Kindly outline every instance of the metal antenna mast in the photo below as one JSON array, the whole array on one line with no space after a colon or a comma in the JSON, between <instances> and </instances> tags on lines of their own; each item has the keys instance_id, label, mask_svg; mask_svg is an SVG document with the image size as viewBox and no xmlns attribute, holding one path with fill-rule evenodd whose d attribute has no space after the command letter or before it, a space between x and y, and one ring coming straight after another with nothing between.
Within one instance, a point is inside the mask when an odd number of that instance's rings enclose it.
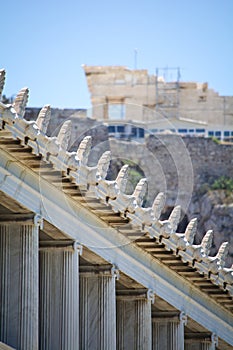
<instances>
[{"instance_id":1,"label":"metal antenna mast","mask_svg":"<svg viewBox=\"0 0 233 350\"><path fill-rule=\"evenodd\" d=\"M137 60L138 50L136 47L134 50L134 68L136 71L137 67Z\"/></svg>"}]
</instances>

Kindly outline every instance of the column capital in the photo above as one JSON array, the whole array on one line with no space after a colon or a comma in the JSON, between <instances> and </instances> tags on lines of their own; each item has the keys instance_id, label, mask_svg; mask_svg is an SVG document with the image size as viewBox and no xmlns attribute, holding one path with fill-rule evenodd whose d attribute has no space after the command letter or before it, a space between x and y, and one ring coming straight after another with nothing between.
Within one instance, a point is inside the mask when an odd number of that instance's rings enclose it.
<instances>
[{"instance_id":1,"label":"column capital","mask_svg":"<svg viewBox=\"0 0 233 350\"><path fill-rule=\"evenodd\" d=\"M156 311L152 312L152 321L155 322L159 322L163 321L170 322L182 323L185 325L187 321L187 317L183 312L175 311L177 310L171 311L173 310L169 311Z\"/></svg>"},{"instance_id":2,"label":"column capital","mask_svg":"<svg viewBox=\"0 0 233 350\"><path fill-rule=\"evenodd\" d=\"M73 249L78 252L78 253L81 257L83 251L83 247L78 241L74 241L73 244Z\"/></svg>"},{"instance_id":3,"label":"column capital","mask_svg":"<svg viewBox=\"0 0 233 350\"><path fill-rule=\"evenodd\" d=\"M186 327L187 323L187 314L186 316L185 312L181 311L179 317L180 322L184 324Z\"/></svg>"},{"instance_id":4,"label":"column capital","mask_svg":"<svg viewBox=\"0 0 233 350\"><path fill-rule=\"evenodd\" d=\"M13 213L8 213L0 214L0 224L11 224L16 223L22 225L34 225L40 227L42 230L43 228L43 218L40 214L30 213L15 213L11 212Z\"/></svg>"},{"instance_id":5,"label":"column capital","mask_svg":"<svg viewBox=\"0 0 233 350\"><path fill-rule=\"evenodd\" d=\"M185 332L185 342L187 343L202 342L206 342L213 343L212 338L212 333L208 332Z\"/></svg>"},{"instance_id":6,"label":"column capital","mask_svg":"<svg viewBox=\"0 0 233 350\"><path fill-rule=\"evenodd\" d=\"M39 249L40 251L47 250L59 250L57 249L64 250L77 251L79 255L82 255L82 246L78 241L68 240L47 240L45 241L40 241L39 245Z\"/></svg>"},{"instance_id":7,"label":"column capital","mask_svg":"<svg viewBox=\"0 0 233 350\"><path fill-rule=\"evenodd\" d=\"M116 278L116 280L119 280L120 276L120 272L118 268L115 264L113 264L111 270L111 272L112 276Z\"/></svg>"},{"instance_id":8,"label":"column capital","mask_svg":"<svg viewBox=\"0 0 233 350\"><path fill-rule=\"evenodd\" d=\"M105 264L101 265L80 265L80 274L83 275L90 275L94 276L95 275L100 275L112 277L118 279L119 279L119 269L114 265L108 264Z\"/></svg>"},{"instance_id":9,"label":"column capital","mask_svg":"<svg viewBox=\"0 0 233 350\"><path fill-rule=\"evenodd\" d=\"M33 213L15 213L11 212L13 213L8 213L0 214L0 224L9 225L13 224L28 225L36 225L36 219L34 218L37 216Z\"/></svg>"},{"instance_id":10,"label":"column capital","mask_svg":"<svg viewBox=\"0 0 233 350\"><path fill-rule=\"evenodd\" d=\"M152 289L148 289L147 292L147 299L151 301L152 304L154 304L155 300L155 294L153 290Z\"/></svg>"},{"instance_id":11,"label":"column capital","mask_svg":"<svg viewBox=\"0 0 233 350\"><path fill-rule=\"evenodd\" d=\"M43 229L43 219L42 215L38 214L35 214L34 217L34 225L38 226L40 229Z\"/></svg>"},{"instance_id":12,"label":"column capital","mask_svg":"<svg viewBox=\"0 0 233 350\"><path fill-rule=\"evenodd\" d=\"M211 340L212 344L216 346L217 348L218 344L218 338L217 334L213 333L211 335Z\"/></svg>"},{"instance_id":13,"label":"column capital","mask_svg":"<svg viewBox=\"0 0 233 350\"><path fill-rule=\"evenodd\" d=\"M218 345L218 337L215 333L205 332L199 332L195 333L191 332L186 332L185 335L185 343L188 344L199 343L203 343L211 345L210 349L215 349Z\"/></svg>"},{"instance_id":14,"label":"column capital","mask_svg":"<svg viewBox=\"0 0 233 350\"><path fill-rule=\"evenodd\" d=\"M116 290L117 299L120 300L126 300L130 301L141 300L147 300L153 302L154 302L154 292L150 289L146 289L140 288L142 289L128 289Z\"/></svg>"}]
</instances>

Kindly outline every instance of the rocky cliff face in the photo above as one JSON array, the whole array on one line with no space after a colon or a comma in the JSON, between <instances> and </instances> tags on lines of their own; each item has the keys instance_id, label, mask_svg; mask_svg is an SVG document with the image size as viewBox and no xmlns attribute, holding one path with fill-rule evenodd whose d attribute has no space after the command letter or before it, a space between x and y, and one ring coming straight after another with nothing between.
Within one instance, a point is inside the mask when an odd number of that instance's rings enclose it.
<instances>
[{"instance_id":1,"label":"rocky cliff face","mask_svg":"<svg viewBox=\"0 0 233 350\"><path fill-rule=\"evenodd\" d=\"M179 138L172 136L162 136L158 137L150 137L144 144L133 142L128 142L116 140L110 140L110 146L113 156L115 167L113 167L115 175L119 169L120 159L130 163L137 171L148 179L149 185L147 200L147 204L151 204L155 196L158 192L163 191L166 195L166 207L164 211L163 219L166 219L174 206L178 204L181 205L183 213L183 225L179 226L183 231L188 221L195 217L198 217L198 228L197 243L199 243L205 232L211 228L214 232L214 239L212 253L214 255L222 242L228 241L231 258L228 260L228 265L233 263L233 194L223 190L211 190L212 183L221 177L227 177L233 179L233 145L223 145L215 143L213 140L201 138Z\"/></svg>"},{"instance_id":2,"label":"rocky cliff face","mask_svg":"<svg viewBox=\"0 0 233 350\"><path fill-rule=\"evenodd\" d=\"M228 260L228 264L233 264L233 194L231 194L225 190L210 190L202 196L194 196L191 204L190 205L188 215L190 218L194 217L198 217L198 237L199 241L206 231L212 229L214 232L214 239L212 251L212 254L215 254L219 246L225 241L229 241L229 253L230 257Z\"/></svg>"}]
</instances>

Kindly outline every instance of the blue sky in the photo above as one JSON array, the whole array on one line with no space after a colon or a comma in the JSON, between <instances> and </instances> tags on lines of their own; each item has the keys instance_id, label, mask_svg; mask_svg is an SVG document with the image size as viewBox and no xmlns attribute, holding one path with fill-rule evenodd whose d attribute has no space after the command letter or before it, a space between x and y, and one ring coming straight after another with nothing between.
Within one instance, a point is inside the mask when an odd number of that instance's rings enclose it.
<instances>
[{"instance_id":1,"label":"blue sky","mask_svg":"<svg viewBox=\"0 0 233 350\"><path fill-rule=\"evenodd\" d=\"M181 67L181 81L191 81L208 82L210 87L217 91L222 95L233 95L233 0L146 0L142 1L122 0L115 1L73 0L60 1L50 0L33 1L29 0L4 1L1 7L1 28L0 67L6 69L7 76L4 94L8 96L14 95L21 88L27 86L30 90L29 106L40 107L50 103L52 107L69 108L90 108L90 99L83 70L81 65L123 65L134 69L134 51L137 47L137 68L147 69L153 75L157 67Z\"/></svg>"}]
</instances>

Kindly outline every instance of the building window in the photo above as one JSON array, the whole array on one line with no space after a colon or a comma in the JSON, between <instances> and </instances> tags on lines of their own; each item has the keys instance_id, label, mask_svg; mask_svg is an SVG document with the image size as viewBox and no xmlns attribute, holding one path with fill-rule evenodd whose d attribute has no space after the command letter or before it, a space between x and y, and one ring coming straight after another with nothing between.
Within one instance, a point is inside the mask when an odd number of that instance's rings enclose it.
<instances>
[{"instance_id":1,"label":"building window","mask_svg":"<svg viewBox=\"0 0 233 350\"><path fill-rule=\"evenodd\" d=\"M121 120L125 119L125 104L119 103L109 103L108 106L108 118L111 120Z\"/></svg>"},{"instance_id":2,"label":"building window","mask_svg":"<svg viewBox=\"0 0 233 350\"><path fill-rule=\"evenodd\" d=\"M221 135L221 131L216 131L215 134L215 136L220 137Z\"/></svg>"},{"instance_id":3,"label":"building window","mask_svg":"<svg viewBox=\"0 0 233 350\"><path fill-rule=\"evenodd\" d=\"M143 128L132 127L131 136L134 138L144 138L144 136L145 132Z\"/></svg>"},{"instance_id":4,"label":"building window","mask_svg":"<svg viewBox=\"0 0 233 350\"><path fill-rule=\"evenodd\" d=\"M229 137L230 136L230 132L228 131L224 131L224 135L225 137Z\"/></svg>"},{"instance_id":5,"label":"building window","mask_svg":"<svg viewBox=\"0 0 233 350\"><path fill-rule=\"evenodd\" d=\"M131 135L134 137L138 136L137 135L137 131L136 127L133 127L132 130Z\"/></svg>"},{"instance_id":6,"label":"building window","mask_svg":"<svg viewBox=\"0 0 233 350\"><path fill-rule=\"evenodd\" d=\"M189 129L188 132L190 133L194 133L194 129Z\"/></svg>"},{"instance_id":7,"label":"building window","mask_svg":"<svg viewBox=\"0 0 233 350\"><path fill-rule=\"evenodd\" d=\"M187 133L187 129L178 129L178 132L181 133Z\"/></svg>"},{"instance_id":8,"label":"building window","mask_svg":"<svg viewBox=\"0 0 233 350\"><path fill-rule=\"evenodd\" d=\"M110 133L114 133L115 131L115 126L108 126L108 132Z\"/></svg>"},{"instance_id":9,"label":"building window","mask_svg":"<svg viewBox=\"0 0 233 350\"><path fill-rule=\"evenodd\" d=\"M205 133L205 129L196 129L196 133Z\"/></svg>"},{"instance_id":10,"label":"building window","mask_svg":"<svg viewBox=\"0 0 233 350\"><path fill-rule=\"evenodd\" d=\"M139 138L144 138L145 132L143 128L139 128L138 130L139 134Z\"/></svg>"},{"instance_id":11,"label":"building window","mask_svg":"<svg viewBox=\"0 0 233 350\"><path fill-rule=\"evenodd\" d=\"M120 126L117 126L117 132L122 133L124 133L125 129L126 128L122 125L118 125Z\"/></svg>"},{"instance_id":12,"label":"building window","mask_svg":"<svg viewBox=\"0 0 233 350\"><path fill-rule=\"evenodd\" d=\"M213 135L214 137L214 132L212 131L208 131L208 136L212 137Z\"/></svg>"}]
</instances>

